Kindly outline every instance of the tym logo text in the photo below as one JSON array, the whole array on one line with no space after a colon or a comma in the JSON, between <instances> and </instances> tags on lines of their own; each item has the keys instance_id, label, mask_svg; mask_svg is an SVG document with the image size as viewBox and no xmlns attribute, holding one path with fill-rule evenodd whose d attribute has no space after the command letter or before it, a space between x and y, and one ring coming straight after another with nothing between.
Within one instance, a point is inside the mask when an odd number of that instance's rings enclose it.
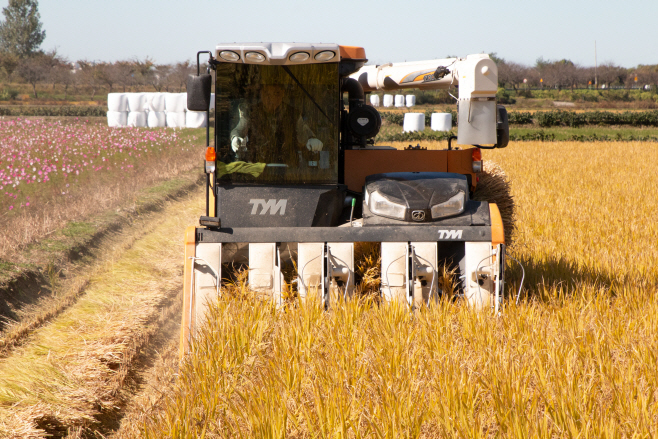
<instances>
[{"instance_id":1,"label":"tym logo text","mask_svg":"<svg viewBox=\"0 0 658 439\"><path fill-rule=\"evenodd\" d=\"M438 230L439 235L439 239L461 239L462 237L462 230Z\"/></svg>"},{"instance_id":2,"label":"tym logo text","mask_svg":"<svg viewBox=\"0 0 658 439\"><path fill-rule=\"evenodd\" d=\"M253 205L251 213L253 215L257 214L264 215L269 212L271 216L274 215L278 212L284 216L287 203L287 199L282 199L277 201L276 199L270 199L266 201L265 199L250 199L249 203ZM258 209L260 206L262 208L259 213Z\"/></svg>"}]
</instances>

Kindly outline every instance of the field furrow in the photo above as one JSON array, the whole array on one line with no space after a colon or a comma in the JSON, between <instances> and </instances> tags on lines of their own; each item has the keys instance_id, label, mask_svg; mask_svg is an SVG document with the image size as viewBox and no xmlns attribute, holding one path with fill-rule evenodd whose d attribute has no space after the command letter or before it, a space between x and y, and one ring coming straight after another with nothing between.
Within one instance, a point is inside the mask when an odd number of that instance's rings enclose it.
<instances>
[{"instance_id":1,"label":"field furrow","mask_svg":"<svg viewBox=\"0 0 658 439\"><path fill-rule=\"evenodd\" d=\"M185 225L194 222L203 206L200 191L182 201L173 203L153 218L151 229L124 251L107 260L90 277L88 286L78 300L46 325L34 331L27 342L0 361L0 437L42 437L45 433L60 436L76 429L86 431L102 428L104 423L117 422L128 394L125 388L134 361L160 329L171 321L177 322L180 307L182 234Z\"/></svg>"}]
</instances>

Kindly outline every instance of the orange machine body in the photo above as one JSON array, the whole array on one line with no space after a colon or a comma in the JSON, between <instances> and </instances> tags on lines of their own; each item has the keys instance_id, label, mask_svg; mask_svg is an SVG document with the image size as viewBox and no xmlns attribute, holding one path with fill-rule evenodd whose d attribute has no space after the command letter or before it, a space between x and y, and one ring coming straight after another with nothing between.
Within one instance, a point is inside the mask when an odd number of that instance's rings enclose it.
<instances>
[{"instance_id":1,"label":"orange machine body","mask_svg":"<svg viewBox=\"0 0 658 439\"><path fill-rule=\"evenodd\" d=\"M365 182L365 178L369 175L392 172L448 172L471 176L471 190L475 189L477 182L476 173L473 172L472 157L473 148L456 150L416 150L358 149L345 151L345 183L350 191L361 192Z\"/></svg>"}]
</instances>

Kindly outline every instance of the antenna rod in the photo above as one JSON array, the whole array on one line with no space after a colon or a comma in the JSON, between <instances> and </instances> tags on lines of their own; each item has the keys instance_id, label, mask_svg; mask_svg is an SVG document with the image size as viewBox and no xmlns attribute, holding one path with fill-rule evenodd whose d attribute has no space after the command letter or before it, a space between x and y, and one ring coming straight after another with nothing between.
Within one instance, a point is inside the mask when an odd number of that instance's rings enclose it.
<instances>
[{"instance_id":1,"label":"antenna rod","mask_svg":"<svg viewBox=\"0 0 658 439\"><path fill-rule=\"evenodd\" d=\"M595 84L594 82L595 88L598 88L598 84L597 67L597 54L596 43L596 39L594 43L595 49Z\"/></svg>"}]
</instances>

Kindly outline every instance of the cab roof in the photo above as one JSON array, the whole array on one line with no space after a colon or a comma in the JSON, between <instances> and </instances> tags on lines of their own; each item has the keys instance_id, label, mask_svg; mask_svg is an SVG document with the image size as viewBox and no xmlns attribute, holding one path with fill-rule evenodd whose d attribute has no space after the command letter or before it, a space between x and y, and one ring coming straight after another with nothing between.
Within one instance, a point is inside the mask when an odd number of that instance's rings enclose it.
<instances>
[{"instance_id":1,"label":"cab roof","mask_svg":"<svg viewBox=\"0 0 658 439\"><path fill-rule=\"evenodd\" d=\"M337 62L344 60L365 61L365 51L362 47L352 46L343 46L335 44L321 43L222 43L217 45L215 54L218 61L223 62L256 64L275 65L294 65L310 63ZM290 57L299 53L301 54L291 60Z\"/></svg>"}]
</instances>

